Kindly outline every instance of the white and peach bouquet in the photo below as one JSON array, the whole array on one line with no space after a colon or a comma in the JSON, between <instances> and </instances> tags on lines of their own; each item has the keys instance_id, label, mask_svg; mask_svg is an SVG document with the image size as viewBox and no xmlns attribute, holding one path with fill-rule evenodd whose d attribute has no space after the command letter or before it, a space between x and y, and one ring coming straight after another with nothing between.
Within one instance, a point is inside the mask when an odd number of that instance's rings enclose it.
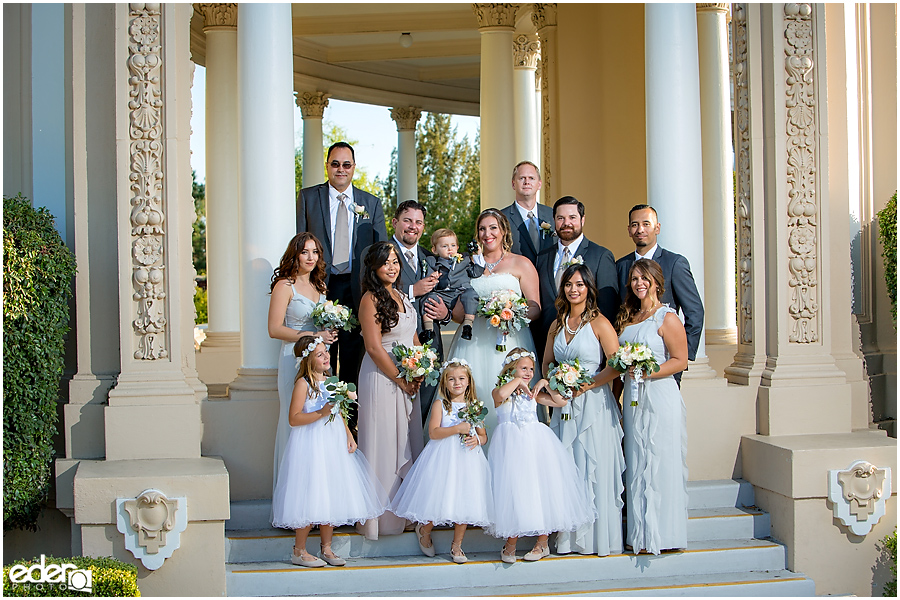
<instances>
[{"instance_id":1,"label":"white and peach bouquet","mask_svg":"<svg viewBox=\"0 0 900 600\"><path fill-rule=\"evenodd\" d=\"M489 297L479 299L478 314L487 318L489 324L498 330L497 336L496 351L506 351L506 337L509 333L519 331L531 321L527 317L528 304L524 298L513 290L499 290Z\"/></svg>"},{"instance_id":2,"label":"white and peach bouquet","mask_svg":"<svg viewBox=\"0 0 900 600\"><path fill-rule=\"evenodd\" d=\"M549 388L557 392L567 400L572 399L575 392L584 384L593 382L593 374L581 366L578 358L562 361L557 365L551 362L548 376ZM571 420L571 406L567 404L561 408L560 420Z\"/></svg>"},{"instance_id":3,"label":"white and peach bouquet","mask_svg":"<svg viewBox=\"0 0 900 600\"><path fill-rule=\"evenodd\" d=\"M350 309L332 300L328 300L317 303L311 314L314 326L321 329L342 329L349 332L353 327L359 324L357 319Z\"/></svg>"},{"instance_id":4,"label":"white and peach bouquet","mask_svg":"<svg viewBox=\"0 0 900 600\"><path fill-rule=\"evenodd\" d=\"M422 385L431 386L436 385L440 375L438 357L436 351L431 348L431 341L421 346L407 346L400 344L395 345L391 351L398 363L399 373L398 378L404 378L407 382L422 378Z\"/></svg>"},{"instance_id":5,"label":"white and peach bouquet","mask_svg":"<svg viewBox=\"0 0 900 600\"><path fill-rule=\"evenodd\" d=\"M608 364L621 373L620 378L624 381L627 371L633 367L634 379L637 384L641 384L645 373L649 375L659 371L660 367L649 346L638 343L627 342L620 346L614 355L609 359ZM637 400L633 398L630 406L637 406Z\"/></svg>"},{"instance_id":6,"label":"white and peach bouquet","mask_svg":"<svg viewBox=\"0 0 900 600\"><path fill-rule=\"evenodd\" d=\"M325 380L325 389L332 394L329 402L334 403L328 421L332 422L338 414L346 421L349 417L351 406L357 403L357 393L355 384L341 381L335 375Z\"/></svg>"}]
</instances>

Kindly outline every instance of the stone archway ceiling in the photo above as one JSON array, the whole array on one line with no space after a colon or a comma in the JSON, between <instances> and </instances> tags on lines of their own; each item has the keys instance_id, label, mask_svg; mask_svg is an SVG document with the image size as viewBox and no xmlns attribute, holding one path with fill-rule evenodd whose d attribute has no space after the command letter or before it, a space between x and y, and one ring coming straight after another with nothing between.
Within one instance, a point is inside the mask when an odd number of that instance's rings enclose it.
<instances>
[{"instance_id":1,"label":"stone archway ceiling","mask_svg":"<svg viewBox=\"0 0 900 600\"><path fill-rule=\"evenodd\" d=\"M362 3L340 4L294 3L292 9L294 88L298 93L316 91L330 93L332 98L386 106L417 106L427 111L479 116L480 36L475 16L470 3L448 4L376 4ZM195 13L191 22L191 50L194 63L205 65L205 36L202 30L202 17ZM517 29L532 30L529 4L519 8ZM414 43L407 49L399 44L400 34L410 32Z\"/></svg>"}]
</instances>

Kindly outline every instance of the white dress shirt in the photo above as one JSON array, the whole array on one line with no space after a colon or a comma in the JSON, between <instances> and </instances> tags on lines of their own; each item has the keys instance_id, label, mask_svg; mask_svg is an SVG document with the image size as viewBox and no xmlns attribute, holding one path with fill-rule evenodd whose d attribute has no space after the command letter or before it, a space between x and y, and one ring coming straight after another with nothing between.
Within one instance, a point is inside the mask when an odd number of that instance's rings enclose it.
<instances>
[{"instance_id":1,"label":"white dress shirt","mask_svg":"<svg viewBox=\"0 0 900 600\"><path fill-rule=\"evenodd\" d=\"M655 254L659 244L655 244L653 247L642 256L635 250L635 261L642 259L647 259L652 260Z\"/></svg>"},{"instance_id":2,"label":"white dress shirt","mask_svg":"<svg viewBox=\"0 0 900 600\"><path fill-rule=\"evenodd\" d=\"M557 246L557 253L554 262L553 273L555 274L558 270L561 263L564 252L565 246L562 241L558 241ZM578 249L584 238L583 234L582 234L568 245L570 256L570 260L574 258L577 254Z\"/></svg>"},{"instance_id":3,"label":"white dress shirt","mask_svg":"<svg viewBox=\"0 0 900 600\"><path fill-rule=\"evenodd\" d=\"M353 230L354 220L355 214L350 208L353 202L353 186L351 185L343 192L338 192L329 182L328 189L329 195L330 221L332 240L332 257L335 254L334 241L338 211L340 203L338 196L342 193L348 195L346 200L348 212L348 227L350 244L349 253L350 261L348 267L348 272L351 272L353 259L353 243L354 239Z\"/></svg>"}]
</instances>

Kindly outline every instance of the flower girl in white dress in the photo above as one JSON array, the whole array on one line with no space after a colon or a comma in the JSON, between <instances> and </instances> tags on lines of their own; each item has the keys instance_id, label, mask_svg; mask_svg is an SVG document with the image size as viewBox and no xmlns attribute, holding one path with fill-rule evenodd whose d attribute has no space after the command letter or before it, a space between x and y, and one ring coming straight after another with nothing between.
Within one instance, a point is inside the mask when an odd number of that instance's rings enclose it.
<instances>
[{"instance_id":1,"label":"flower girl in white dress","mask_svg":"<svg viewBox=\"0 0 900 600\"><path fill-rule=\"evenodd\" d=\"M482 405L477 399L470 366L465 360L454 358L443 364L438 395L433 402L429 422L429 441L403 481L388 509L398 516L418 523L416 530L421 551L427 556L436 555L430 533L435 525L454 524L454 534L451 550L451 559L456 563L464 563L468 560L460 547L468 525L488 527L493 519L493 507L489 466L481 447L487 442L487 436L484 427L477 427L473 437L469 424L458 415L460 410L469 407L476 410Z\"/></svg>"},{"instance_id":2,"label":"flower girl in white dress","mask_svg":"<svg viewBox=\"0 0 900 600\"><path fill-rule=\"evenodd\" d=\"M386 508L387 496L362 453L357 451L357 445L346 423L339 413L330 421L332 405L329 401L330 395L324 384L326 372L330 365L330 356L322 338L307 335L300 338L293 349L300 366L288 413L291 430L285 449L273 498L273 526L295 530L296 538L291 560L293 564L309 567L342 566L347 562L331 550L333 528L379 517ZM321 541L321 559L306 552L306 541L312 525L319 525Z\"/></svg>"},{"instance_id":3,"label":"flower girl in white dress","mask_svg":"<svg viewBox=\"0 0 900 600\"><path fill-rule=\"evenodd\" d=\"M517 538L521 536L538 536L534 548L523 557L525 561L535 561L549 555L548 537L551 532L573 531L583 524L594 522L596 514L583 478L579 477L573 459L550 429L538 421L536 414L536 402L559 408L567 403L564 399L554 400L544 389L549 383L542 378L531 391L528 384L534 376L535 355L524 348L515 348L507 356L492 395L497 409L498 425L494 433L489 457L495 510L495 520L488 532L495 537L508 539L501 553L501 561L514 564Z\"/></svg>"}]
</instances>

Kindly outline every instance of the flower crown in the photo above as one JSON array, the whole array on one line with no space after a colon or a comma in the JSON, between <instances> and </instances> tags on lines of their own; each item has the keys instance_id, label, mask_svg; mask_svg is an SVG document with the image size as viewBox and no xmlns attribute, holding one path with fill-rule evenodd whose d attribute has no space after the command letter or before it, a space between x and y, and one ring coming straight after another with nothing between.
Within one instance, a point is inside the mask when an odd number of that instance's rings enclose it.
<instances>
[{"instance_id":1,"label":"flower crown","mask_svg":"<svg viewBox=\"0 0 900 600\"><path fill-rule=\"evenodd\" d=\"M465 366L471 369L471 365L464 359L460 358L452 358L441 365L440 371L442 376L447 368L453 365Z\"/></svg>"},{"instance_id":2,"label":"flower crown","mask_svg":"<svg viewBox=\"0 0 900 600\"><path fill-rule=\"evenodd\" d=\"M504 359L502 367L506 368L505 367L509 364L522 358L530 358L536 362L536 355L532 352L527 351L522 353L517 352L509 356Z\"/></svg>"},{"instance_id":3,"label":"flower crown","mask_svg":"<svg viewBox=\"0 0 900 600\"><path fill-rule=\"evenodd\" d=\"M301 362L312 353L319 344L325 343L322 337L316 337L302 352L299 357L297 357L295 361L297 368L299 368Z\"/></svg>"}]
</instances>

